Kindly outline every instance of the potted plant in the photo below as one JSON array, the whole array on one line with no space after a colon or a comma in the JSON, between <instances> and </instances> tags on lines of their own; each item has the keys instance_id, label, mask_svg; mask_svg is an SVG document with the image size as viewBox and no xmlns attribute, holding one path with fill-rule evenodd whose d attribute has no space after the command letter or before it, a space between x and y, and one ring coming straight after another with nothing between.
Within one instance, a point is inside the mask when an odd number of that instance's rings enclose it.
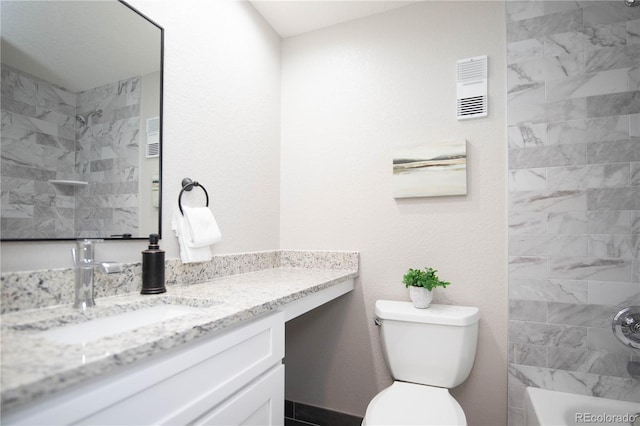
<instances>
[{"instance_id":1,"label":"potted plant","mask_svg":"<svg viewBox=\"0 0 640 426\"><path fill-rule=\"evenodd\" d=\"M403 277L403 282L409 290L410 297L413 303L416 308L428 308L431 302L433 295L432 290L437 287L445 287L451 283L449 282L440 280L436 273L438 271L426 266L424 270L414 269L410 269Z\"/></svg>"}]
</instances>

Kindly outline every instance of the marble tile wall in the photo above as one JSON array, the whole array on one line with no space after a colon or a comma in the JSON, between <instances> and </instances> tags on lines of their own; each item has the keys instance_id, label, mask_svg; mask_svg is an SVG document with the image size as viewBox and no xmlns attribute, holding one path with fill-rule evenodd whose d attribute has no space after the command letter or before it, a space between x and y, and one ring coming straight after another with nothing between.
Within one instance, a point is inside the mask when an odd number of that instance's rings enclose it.
<instances>
[{"instance_id":1,"label":"marble tile wall","mask_svg":"<svg viewBox=\"0 0 640 426\"><path fill-rule=\"evenodd\" d=\"M2 64L1 79L1 170L2 183L1 194L1 236L6 239L21 238L58 238L62 235L71 235L74 231L74 187L49 184L49 179L60 179L75 172L75 136L76 94L72 92Z\"/></svg>"},{"instance_id":2,"label":"marble tile wall","mask_svg":"<svg viewBox=\"0 0 640 426\"><path fill-rule=\"evenodd\" d=\"M93 237L125 233L138 234L138 148L141 90L139 77L112 83L77 94L2 63L2 130L1 153L2 199L1 230L3 239L26 238L67 238L72 235L80 237ZM89 185L78 187L49 183L50 179L86 181ZM76 114L84 115L102 109L102 117L92 115L85 127L76 120Z\"/></svg>"},{"instance_id":3,"label":"marble tile wall","mask_svg":"<svg viewBox=\"0 0 640 426\"><path fill-rule=\"evenodd\" d=\"M509 185L509 425L523 425L524 389L528 386L630 401L640 402L640 381L629 376L626 364L632 359L640 359L640 352L625 347L614 338L610 325L613 315L622 307L640 303L640 8L629 8L621 1L506 1Z\"/></svg>"},{"instance_id":4,"label":"marble tile wall","mask_svg":"<svg viewBox=\"0 0 640 426\"><path fill-rule=\"evenodd\" d=\"M78 93L77 110L79 114L86 115L96 111L102 111L101 116L92 115L86 126L77 126L76 131L76 139L78 143L77 168L79 178L89 184L76 190L76 234L80 237L93 237L128 233L139 236L139 192L141 79L137 76Z\"/></svg>"}]
</instances>

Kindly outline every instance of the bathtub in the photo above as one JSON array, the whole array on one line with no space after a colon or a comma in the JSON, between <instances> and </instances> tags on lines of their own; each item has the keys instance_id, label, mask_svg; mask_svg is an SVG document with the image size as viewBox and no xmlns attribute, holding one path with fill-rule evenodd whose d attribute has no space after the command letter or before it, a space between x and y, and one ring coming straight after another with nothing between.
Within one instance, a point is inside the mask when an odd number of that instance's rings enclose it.
<instances>
[{"instance_id":1,"label":"bathtub","mask_svg":"<svg viewBox=\"0 0 640 426\"><path fill-rule=\"evenodd\" d=\"M547 390L531 387L527 387L526 394L525 422L527 426L554 426L577 425L630 425L638 413L637 425L640 425L640 403L628 402Z\"/></svg>"}]
</instances>

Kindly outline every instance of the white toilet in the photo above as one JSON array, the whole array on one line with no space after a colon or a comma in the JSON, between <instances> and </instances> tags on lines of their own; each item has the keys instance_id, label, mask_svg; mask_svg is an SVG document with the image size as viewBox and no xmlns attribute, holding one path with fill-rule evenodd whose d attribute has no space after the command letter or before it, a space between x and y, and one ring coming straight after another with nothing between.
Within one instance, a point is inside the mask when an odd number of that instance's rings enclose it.
<instances>
[{"instance_id":1,"label":"white toilet","mask_svg":"<svg viewBox=\"0 0 640 426\"><path fill-rule=\"evenodd\" d=\"M378 393L368 405L362 426L396 425L466 425L466 417L461 407L447 390L462 383L468 377L474 362L476 350L479 314L479 308L432 304L428 309L417 309L409 302L378 300L375 305L376 323L380 325L381 343L385 359L395 381L392 385Z\"/></svg>"}]
</instances>

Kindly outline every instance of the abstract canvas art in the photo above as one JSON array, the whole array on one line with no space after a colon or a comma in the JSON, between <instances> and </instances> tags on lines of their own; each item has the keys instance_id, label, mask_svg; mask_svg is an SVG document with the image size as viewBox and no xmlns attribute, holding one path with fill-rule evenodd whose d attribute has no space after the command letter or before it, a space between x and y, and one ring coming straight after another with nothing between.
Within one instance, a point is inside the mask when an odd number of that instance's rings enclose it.
<instances>
[{"instance_id":1,"label":"abstract canvas art","mask_svg":"<svg viewBox=\"0 0 640 426\"><path fill-rule=\"evenodd\" d=\"M440 196L463 195L467 194L466 162L467 164L466 139L456 141L432 142L417 145L395 148L393 152L393 189L395 198L428 197Z\"/></svg>"}]
</instances>

